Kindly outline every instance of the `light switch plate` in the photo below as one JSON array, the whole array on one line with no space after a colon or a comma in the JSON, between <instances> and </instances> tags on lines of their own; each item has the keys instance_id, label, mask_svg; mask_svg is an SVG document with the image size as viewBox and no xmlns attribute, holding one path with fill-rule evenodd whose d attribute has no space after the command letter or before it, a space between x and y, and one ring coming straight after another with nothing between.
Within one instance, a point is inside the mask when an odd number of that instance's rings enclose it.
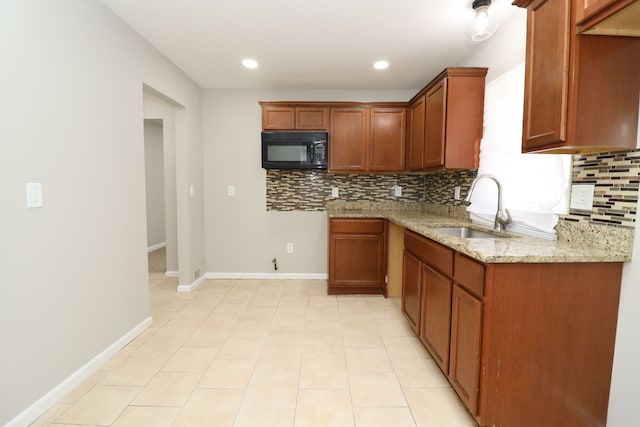
<instances>
[{"instance_id":1,"label":"light switch plate","mask_svg":"<svg viewBox=\"0 0 640 427\"><path fill-rule=\"evenodd\" d=\"M339 188L337 187L332 187L331 192L331 194L332 198L336 198L339 197Z\"/></svg>"},{"instance_id":2,"label":"light switch plate","mask_svg":"<svg viewBox=\"0 0 640 427\"><path fill-rule=\"evenodd\" d=\"M42 183L26 183L27 208L38 208L43 207L42 188Z\"/></svg>"},{"instance_id":3,"label":"light switch plate","mask_svg":"<svg viewBox=\"0 0 640 427\"><path fill-rule=\"evenodd\" d=\"M589 211L593 209L593 201L594 197L595 185L591 184L572 184L570 207L571 209L582 210L589 210Z\"/></svg>"},{"instance_id":4,"label":"light switch plate","mask_svg":"<svg viewBox=\"0 0 640 427\"><path fill-rule=\"evenodd\" d=\"M401 197L402 195L402 187L400 185L396 185L392 188L394 188L394 196L397 197Z\"/></svg>"},{"instance_id":5,"label":"light switch plate","mask_svg":"<svg viewBox=\"0 0 640 427\"><path fill-rule=\"evenodd\" d=\"M228 185L227 188L227 192L228 196L235 196L235 186L233 185Z\"/></svg>"}]
</instances>

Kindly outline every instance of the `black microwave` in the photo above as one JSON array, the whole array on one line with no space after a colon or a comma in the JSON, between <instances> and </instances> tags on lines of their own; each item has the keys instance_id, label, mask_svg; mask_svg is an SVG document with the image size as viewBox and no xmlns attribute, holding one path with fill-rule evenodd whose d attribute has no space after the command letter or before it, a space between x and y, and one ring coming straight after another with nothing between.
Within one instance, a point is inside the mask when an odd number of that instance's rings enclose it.
<instances>
[{"instance_id":1,"label":"black microwave","mask_svg":"<svg viewBox=\"0 0 640 427\"><path fill-rule=\"evenodd\" d=\"M262 132L262 167L266 169L328 169L328 132Z\"/></svg>"}]
</instances>

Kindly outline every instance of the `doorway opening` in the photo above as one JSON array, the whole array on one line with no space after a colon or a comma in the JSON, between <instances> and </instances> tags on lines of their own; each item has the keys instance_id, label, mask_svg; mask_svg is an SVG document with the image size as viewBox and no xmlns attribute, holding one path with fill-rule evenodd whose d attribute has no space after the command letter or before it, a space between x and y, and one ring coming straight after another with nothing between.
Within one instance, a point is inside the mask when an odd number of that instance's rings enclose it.
<instances>
[{"instance_id":1,"label":"doorway opening","mask_svg":"<svg viewBox=\"0 0 640 427\"><path fill-rule=\"evenodd\" d=\"M167 243L166 234L165 180L163 123L161 119L144 119L144 141L145 163L145 182L147 229L148 273L167 273L166 247Z\"/></svg>"}]
</instances>

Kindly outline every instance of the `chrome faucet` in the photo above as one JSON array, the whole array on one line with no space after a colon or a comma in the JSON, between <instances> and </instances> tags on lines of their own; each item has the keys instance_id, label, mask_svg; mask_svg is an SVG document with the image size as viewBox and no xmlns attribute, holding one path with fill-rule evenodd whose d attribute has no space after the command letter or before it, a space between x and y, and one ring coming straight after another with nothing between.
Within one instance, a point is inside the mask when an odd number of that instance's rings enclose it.
<instances>
[{"instance_id":1,"label":"chrome faucet","mask_svg":"<svg viewBox=\"0 0 640 427\"><path fill-rule=\"evenodd\" d=\"M468 193L464 201L468 206L471 202L471 196L477 182L484 178L488 178L492 180L496 183L498 191L497 211L494 222L494 230L501 231L505 230L507 224L511 223L512 219L508 209L503 210L502 199L502 190L501 185L495 176L487 174L483 174L476 177L472 184Z\"/></svg>"}]
</instances>

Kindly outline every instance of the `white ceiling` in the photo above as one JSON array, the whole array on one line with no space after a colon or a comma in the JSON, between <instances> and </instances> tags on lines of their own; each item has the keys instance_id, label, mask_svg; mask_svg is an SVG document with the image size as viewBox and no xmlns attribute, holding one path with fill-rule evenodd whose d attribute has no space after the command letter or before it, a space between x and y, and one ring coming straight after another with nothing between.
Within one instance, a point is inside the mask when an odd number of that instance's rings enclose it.
<instances>
[{"instance_id":1,"label":"white ceiling","mask_svg":"<svg viewBox=\"0 0 640 427\"><path fill-rule=\"evenodd\" d=\"M351 89L413 89L421 87L446 67L455 65L475 48L465 37L465 25L473 19L472 0L101 0L112 10L203 88ZM509 19L518 8L511 5L512 0L494 0L489 15L499 23ZM244 69L240 62L247 56L259 61L260 66L253 70ZM387 70L373 70L372 63L382 58L391 64Z\"/></svg>"}]
</instances>

